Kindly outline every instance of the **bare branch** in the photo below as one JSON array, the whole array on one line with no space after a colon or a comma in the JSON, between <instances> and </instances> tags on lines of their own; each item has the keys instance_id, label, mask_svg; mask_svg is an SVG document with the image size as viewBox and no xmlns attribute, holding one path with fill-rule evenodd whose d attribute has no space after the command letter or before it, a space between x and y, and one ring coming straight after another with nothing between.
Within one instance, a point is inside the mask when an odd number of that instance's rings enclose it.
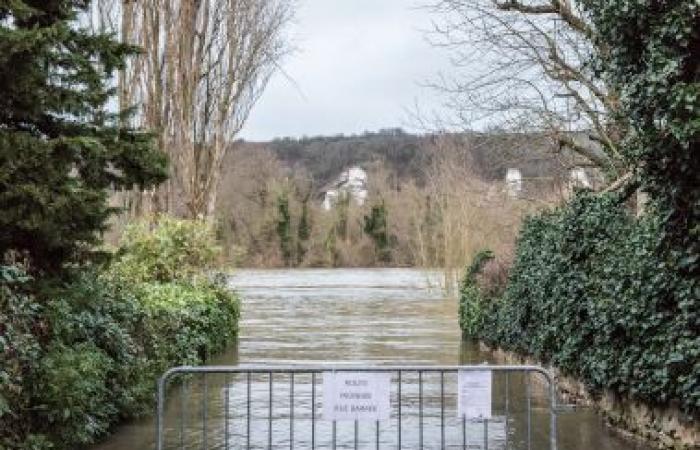
<instances>
[{"instance_id":1,"label":"bare branch","mask_svg":"<svg viewBox=\"0 0 700 450\"><path fill-rule=\"evenodd\" d=\"M574 12L569 1L563 0L551 0L549 4L531 5L527 5L517 0L510 0L502 2L497 0L493 0L494 5L500 10L505 11L514 11L526 14L554 14L558 15L570 26L574 29L584 34L589 38L593 38L593 32L590 26L579 16Z\"/></svg>"},{"instance_id":2,"label":"bare branch","mask_svg":"<svg viewBox=\"0 0 700 450\"><path fill-rule=\"evenodd\" d=\"M292 0L141 0L137 2L126 0L96 0L120 4L122 40L143 47L144 54L133 61L120 76L120 99L140 107L133 124L157 131L159 145L171 158L171 178L155 194L153 209L197 217L212 217L223 157L227 147L241 129L272 74L288 50L283 33L292 15Z\"/></svg>"},{"instance_id":3,"label":"bare branch","mask_svg":"<svg viewBox=\"0 0 700 450\"><path fill-rule=\"evenodd\" d=\"M613 174L625 165L617 149L620 136L616 134L620 128L615 122L616 97L586 63L594 44L590 27L573 0L437 0L430 8L441 19L434 24L431 40L435 45L451 52L454 68L461 71L450 77L444 76L432 86L448 95L448 101L457 119L462 121L465 129L502 129L525 132L547 132L553 141ZM592 139L581 141L573 136L592 134Z\"/></svg>"}]
</instances>

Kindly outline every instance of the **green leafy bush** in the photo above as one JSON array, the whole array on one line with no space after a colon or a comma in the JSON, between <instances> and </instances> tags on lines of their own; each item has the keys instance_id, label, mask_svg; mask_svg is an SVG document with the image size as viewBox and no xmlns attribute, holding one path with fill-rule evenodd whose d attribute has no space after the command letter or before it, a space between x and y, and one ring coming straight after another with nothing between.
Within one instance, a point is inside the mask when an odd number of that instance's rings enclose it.
<instances>
[{"instance_id":1,"label":"green leafy bush","mask_svg":"<svg viewBox=\"0 0 700 450\"><path fill-rule=\"evenodd\" d=\"M110 399L112 392L109 387L109 378L114 362L108 355L94 344L86 341L72 347L57 343L53 345L39 362L35 398L38 408L38 414L44 421L38 422L55 443L89 444L94 441L95 437L105 433L118 414L116 404Z\"/></svg>"},{"instance_id":2,"label":"green leafy bush","mask_svg":"<svg viewBox=\"0 0 700 450\"><path fill-rule=\"evenodd\" d=\"M148 281L167 282L179 280L189 280L214 267L221 252L216 242L215 230L203 221L179 220L162 214L154 221L139 221L126 228L117 257L110 270L111 275L133 282L144 282Z\"/></svg>"},{"instance_id":3,"label":"green leafy bush","mask_svg":"<svg viewBox=\"0 0 700 450\"><path fill-rule=\"evenodd\" d=\"M486 303L490 300L488 293L483 291L477 282L477 276L482 270L485 264L494 258L493 252L487 250L483 250L475 255L462 280L459 287L459 323L464 337L472 338L477 337L483 325L484 315L484 311L487 307Z\"/></svg>"},{"instance_id":4,"label":"green leafy bush","mask_svg":"<svg viewBox=\"0 0 700 450\"><path fill-rule=\"evenodd\" d=\"M199 364L209 355L220 351L236 336L239 313L239 299L219 280L209 277L196 263L210 268L215 250L201 224L161 219L156 231L159 240L134 229L109 272L79 271L68 281L45 279L40 282L29 277L19 268L0 266L0 449L71 449L94 442L118 421L150 412L153 406L155 381L168 367L185 364ZM176 268L154 253L156 248L163 248L182 263ZM184 255L194 248L201 252L197 255Z\"/></svg>"},{"instance_id":5,"label":"green leafy bush","mask_svg":"<svg viewBox=\"0 0 700 450\"><path fill-rule=\"evenodd\" d=\"M220 351L237 335L237 324L239 316L239 304L237 298L229 291L222 286L207 281L195 285L181 282L164 284L156 283L145 283L137 286L137 295L142 305L144 314L143 331L146 338L143 342L144 350L149 356L150 372L161 373L171 364L197 364L209 355Z\"/></svg>"},{"instance_id":6,"label":"green leafy bush","mask_svg":"<svg viewBox=\"0 0 700 450\"><path fill-rule=\"evenodd\" d=\"M31 410L31 371L42 352L40 340L43 321L41 320L43 308L28 291L28 285L32 280L20 268L8 266L0 266L0 448L32 448L31 443L37 448L44 448L39 444L46 440L32 434L31 426L26 419Z\"/></svg>"},{"instance_id":7,"label":"green leafy bush","mask_svg":"<svg viewBox=\"0 0 700 450\"><path fill-rule=\"evenodd\" d=\"M51 340L70 347L76 347L86 342L93 344L101 351L108 356L112 365L108 375L108 387L112 394L110 400L114 403L122 418L137 415L149 407L149 397L152 390L152 374L144 371L145 361L152 356L143 351L141 340L146 336L141 332L145 319L145 314L142 303L133 290L133 285L119 285L108 280L93 271L78 275L70 285L60 285L44 291L41 296L49 298L45 308L45 316L51 332Z\"/></svg>"},{"instance_id":8,"label":"green leafy bush","mask_svg":"<svg viewBox=\"0 0 700 450\"><path fill-rule=\"evenodd\" d=\"M493 345L533 356L585 381L594 390L607 389L654 405L678 402L685 411L696 416L700 410L700 337L697 326L700 321L700 285L697 279L686 277L659 249L663 234L663 219L652 211L638 219L629 214L616 196L580 193L571 203L557 210L527 220L520 235L515 264L511 272L505 294L484 304L483 317L477 330L466 330ZM472 300L468 291L461 299L465 309Z\"/></svg>"}]
</instances>

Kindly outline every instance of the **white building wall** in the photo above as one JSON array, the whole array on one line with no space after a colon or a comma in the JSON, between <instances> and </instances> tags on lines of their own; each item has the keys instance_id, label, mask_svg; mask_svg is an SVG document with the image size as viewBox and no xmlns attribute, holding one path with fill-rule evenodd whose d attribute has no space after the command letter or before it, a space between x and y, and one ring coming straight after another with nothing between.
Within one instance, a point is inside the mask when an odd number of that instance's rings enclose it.
<instances>
[{"instance_id":1,"label":"white building wall","mask_svg":"<svg viewBox=\"0 0 700 450\"><path fill-rule=\"evenodd\" d=\"M518 197L523 189L523 181L522 174L520 170L516 168L508 168L506 175L506 191L510 197Z\"/></svg>"},{"instance_id":2,"label":"white building wall","mask_svg":"<svg viewBox=\"0 0 700 450\"><path fill-rule=\"evenodd\" d=\"M351 196L351 198L357 205L363 205L368 196L367 182L368 178L367 172L360 167L354 166L344 171L336 180L333 184L336 188L327 190L324 195L323 208L328 211L335 205L341 193L345 193Z\"/></svg>"}]
</instances>

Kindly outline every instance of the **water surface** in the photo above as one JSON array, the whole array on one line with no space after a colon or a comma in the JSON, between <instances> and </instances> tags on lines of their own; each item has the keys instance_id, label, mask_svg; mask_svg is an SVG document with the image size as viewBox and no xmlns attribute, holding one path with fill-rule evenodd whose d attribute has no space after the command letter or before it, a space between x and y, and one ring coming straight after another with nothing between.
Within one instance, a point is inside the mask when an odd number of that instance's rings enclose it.
<instances>
[{"instance_id":1,"label":"water surface","mask_svg":"<svg viewBox=\"0 0 700 450\"><path fill-rule=\"evenodd\" d=\"M317 269L311 270L239 271L230 280L243 298L239 340L226 351L209 362L217 365L295 365L299 364L446 365L494 363L492 355L460 339L456 302L447 298L440 287L440 274L408 269ZM268 374L251 376L250 426L247 420L247 379L243 376L213 376L192 378L175 386L169 391L166 423L168 448L202 448L205 434L207 449L244 448L249 438L250 448L269 448L270 437L274 448L311 448L311 375L276 375L273 379L273 427L270 435L268 413L270 385ZM528 382L524 376L494 374L494 418L488 425L485 442L482 423L463 423L456 416L456 376L447 374L441 381L438 373L422 375L423 387L419 392L417 373L405 373L402 379L402 448L419 448L419 419L423 424L423 449L441 448L443 438L447 448L478 448L545 449L549 443L549 412L544 386L536 379L530 380L531 398L527 397ZM649 450L638 442L624 439L609 429L596 414L586 408L558 416L559 450ZM154 448L154 425L151 419L121 426L115 435L94 449L99 450L150 450ZM374 448L378 439L383 448L396 448L398 420L395 410L390 422L378 424L358 424L358 448ZM319 420L320 406L317 402L314 432L315 448L332 448L332 423ZM336 429L336 448L354 448L355 431L353 423L338 423ZM396 409L398 394L395 382L391 391L392 405ZM316 376L315 400L319 403L321 378ZM441 403L441 388L447 393ZM446 432L441 436L441 420Z\"/></svg>"}]
</instances>

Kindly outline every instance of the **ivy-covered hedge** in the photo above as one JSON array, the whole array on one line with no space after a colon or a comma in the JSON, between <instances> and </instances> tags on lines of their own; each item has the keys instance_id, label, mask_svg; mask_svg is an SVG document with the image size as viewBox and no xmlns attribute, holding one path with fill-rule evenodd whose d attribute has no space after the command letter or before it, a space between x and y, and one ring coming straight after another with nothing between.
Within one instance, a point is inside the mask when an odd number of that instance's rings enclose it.
<instances>
[{"instance_id":1,"label":"ivy-covered hedge","mask_svg":"<svg viewBox=\"0 0 700 450\"><path fill-rule=\"evenodd\" d=\"M631 215L614 195L600 196L581 192L576 198L564 207L526 220L519 238L516 259L503 296L487 296L471 276L466 278L461 291L460 315L465 335L483 340L492 345L533 356L583 380L593 390L607 389L652 404L678 403L688 413L697 416L700 409L700 301L700 284L696 278L686 276L658 252L662 236L662 220L652 211L639 219Z\"/></svg>"},{"instance_id":2,"label":"ivy-covered hedge","mask_svg":"<svg viewBox=\"0 0 700 450\"><path fill-rule=\"evenodd\" d=\"M235 294L200 270L196 272L194 265L210 263L216 253L197 247L212 257L201 261L189 250L195 242L202 242L202 225L163 219L155 222L152 233L130 232L112 267L100 270L82 270L74 274L69 281L54 279L33 279L18 267L0 266L0 449L63 450L82 448L106 434L115 423L153 411L155 380L170 366L199 363L208 355L221 351L237 334L239 303ZM145 270L161 260L143 249L153 249L154 242L170 248L162 250L181 264L167 271Z\"/></svg>"}]
</instances>

